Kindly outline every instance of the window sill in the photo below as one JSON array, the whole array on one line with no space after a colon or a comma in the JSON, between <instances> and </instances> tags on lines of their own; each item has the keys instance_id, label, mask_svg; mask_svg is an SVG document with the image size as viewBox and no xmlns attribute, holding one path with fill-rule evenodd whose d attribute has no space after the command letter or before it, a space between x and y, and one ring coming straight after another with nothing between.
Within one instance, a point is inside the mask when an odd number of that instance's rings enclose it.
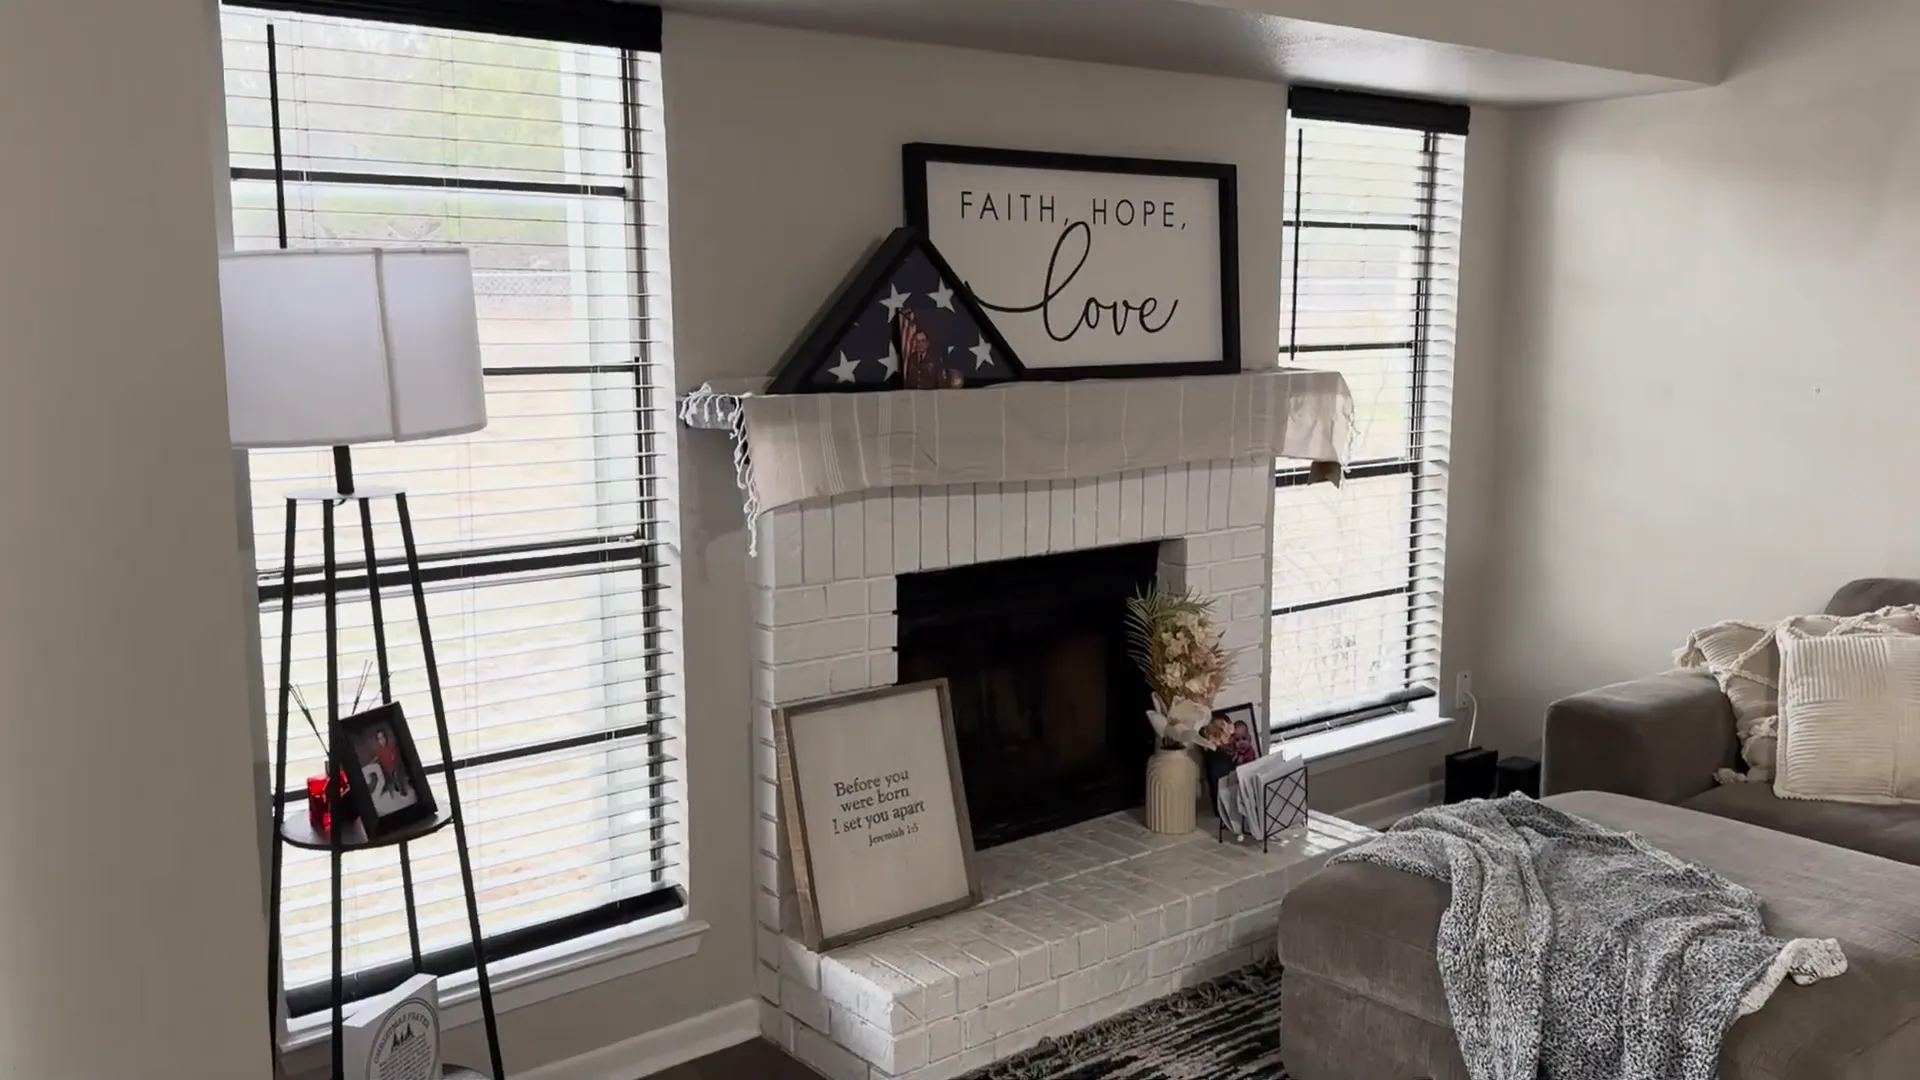
<instances>
[{"instance_id":1,"label":"window sill","mask_svg":"<svg viewBox=\"0 0 1920 1080\"><path fill-rule=\"evenodd\" d=\"M1418 702L1405 711L1333 730L1283 741L1281 745L1312 763L1332 767L1340 767L1424 745L1446 742L1453 733L1453 721L1441 713L1437 702L1431 699Z\"/></svg>"},{"instance_id":2,"label":"window sill","mask_svg":"<svg viewBox=\"0 0 1920 1080\"><path fill-rule=\"evenodd\" d=\"M496 1015L696 955L710 925L690 918L683 908L488 965ZM444 1029L480 1022L477 980L471 972L462 972L440 980L440 1002ZM332 1013L323 1011L289 1021L282 1049L291 1051L328 1042Z\"/></svg>"}]
</instances>

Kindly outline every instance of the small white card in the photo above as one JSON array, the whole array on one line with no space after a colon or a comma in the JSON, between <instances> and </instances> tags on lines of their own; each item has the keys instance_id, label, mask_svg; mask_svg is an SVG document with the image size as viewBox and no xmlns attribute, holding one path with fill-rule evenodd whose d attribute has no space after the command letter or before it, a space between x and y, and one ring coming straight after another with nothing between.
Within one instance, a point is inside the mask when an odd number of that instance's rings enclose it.
<instances>
[{"instance_id":1,"label":"small white card","mask_svg":"<svg viewBox=\"0 0 1920 1080\"><path fill-rule=\"evenodd\" d=\"M343 1019L343 1045L347 1080L441 1080L441 1027L436 976L415 975L389 993L363 1002Z\"/></svg>"}]
</instances>

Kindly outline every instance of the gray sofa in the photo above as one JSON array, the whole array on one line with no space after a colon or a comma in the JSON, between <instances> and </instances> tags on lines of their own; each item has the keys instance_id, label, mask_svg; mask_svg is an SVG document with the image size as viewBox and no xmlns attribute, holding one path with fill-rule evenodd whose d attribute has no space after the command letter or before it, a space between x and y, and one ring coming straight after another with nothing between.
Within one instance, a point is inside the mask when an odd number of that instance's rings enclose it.
<instances>
[{"instance_id":1,"label":"gray sofa","mask_svg":"<svg viewBox=\"0 0 1920 1080\"><path fill-rule=\"evenodd\" d=\"M1682 857L1709 865L1761 895L1770 929L1784 936L1836 937L1850 960L1847 975L1809 987L1785 986L1761 1012L1736 1022L1723 1047L1720 1080L1913 1080L1920 1075L1920 810L1778 800L1766 784L1713 785L1713 770L1737 764L1732 713L1711 677L1675 672L1570 697L1551 706L1546 723L1543 782L1548 803L1615 828L1632 830ZM1449 894L1443 884L1364 863L1325 868L1286 896L1280 914L1279 953L1286 970L1282 985L1282 1048L1295 1080L1470 1080L1455 1043L1432 947ZM1846 614L1920 600L1920 581L1878 579L1852 583L1836 593L1828 611Z\"/></svg>"},{"instance_id":2,"label":"gray sofa","mask_svg":"<svg viewBox=\"0 0 1920 1080\"><path fill-rule=\"evenodd\" d=\"M1779 799L1768 784L1715 785L1711 775L1720 767L1739 767L1731 707L1711 676L1697 671L1672 671L1665 674L1582 693L1551 704L1546 717L1542 793L1603 790L1675 805L1920 866L1920 808L1872 806ZM1920 603L1920 579L1855 580L1836 592L1826 608L1829 614L1852 615L1892 605Z\"/></svg>"}]
</instances>

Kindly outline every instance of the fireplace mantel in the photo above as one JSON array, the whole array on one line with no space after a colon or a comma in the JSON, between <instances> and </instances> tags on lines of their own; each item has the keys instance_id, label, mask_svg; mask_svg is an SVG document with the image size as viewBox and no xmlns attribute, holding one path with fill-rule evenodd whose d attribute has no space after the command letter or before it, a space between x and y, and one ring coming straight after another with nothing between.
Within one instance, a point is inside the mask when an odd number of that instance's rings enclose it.
<instances>
[{"instance_id":1,"label":"fireplace mantel","mask_svg":"<svg viewBox=\"0 0 1920 1080\"><path fill-rule=\"evenodd\" d=\"M889 488L1090 479L1128 471L1219 461L1294 459L1326 464L1325 476L1336 479L1347 455L1354 406L1344 378L1337 372L1281 368L1229 376L1021 383L967 390L762 395L734 388L704 387L682 401L681 418L691 427L730 430L740 446L741 484L755 513L803 501Z\"/></svg>"}]
</instances>

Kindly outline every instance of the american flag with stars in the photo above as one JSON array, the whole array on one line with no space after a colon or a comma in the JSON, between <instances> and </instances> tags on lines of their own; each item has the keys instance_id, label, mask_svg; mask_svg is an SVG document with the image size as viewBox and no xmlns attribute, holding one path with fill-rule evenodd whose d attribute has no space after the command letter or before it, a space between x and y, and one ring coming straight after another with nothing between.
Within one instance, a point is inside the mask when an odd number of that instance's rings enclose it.
<instances>
[{"instance_id":1,"label":"american flag with stars","mask_svg":"<svg viewBox=\"0 0 1920 1080\"><path fill-rule=\"evenodd\" d=\"M946 280L918 243L908 251L898 268L876 289L874 295L843 336L828 349L828 360L815 372L814 383L823 388L900 388L903 384L902 360L896 324L901 312L910 312L918 329L926 334L934 355L941 358L946 371L958 373L967 386L1004 382L1016 377L1013 369L967 308L955 284Z\"/></svg>"}]
</instances>

